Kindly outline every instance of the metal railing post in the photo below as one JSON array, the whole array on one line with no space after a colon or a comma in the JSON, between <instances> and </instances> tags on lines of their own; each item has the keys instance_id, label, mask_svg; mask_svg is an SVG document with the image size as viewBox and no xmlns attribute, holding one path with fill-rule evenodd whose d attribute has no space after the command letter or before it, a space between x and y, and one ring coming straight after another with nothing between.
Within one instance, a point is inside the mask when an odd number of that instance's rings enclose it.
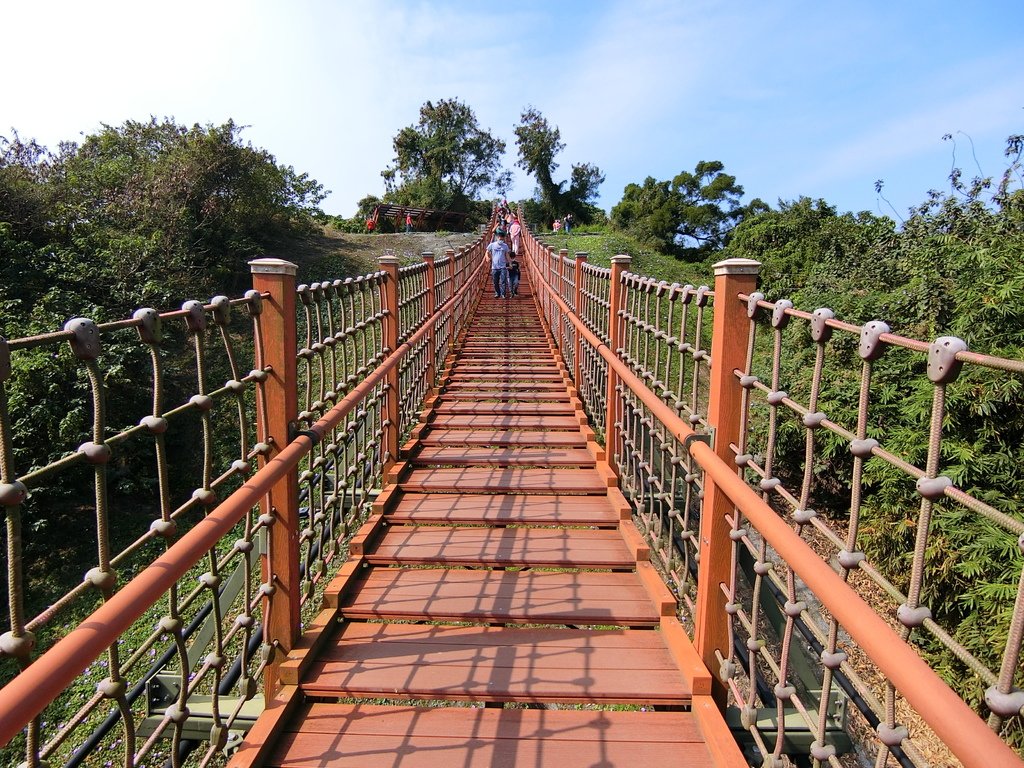
<instances>
[{"instance_id":1,"label":"metal railing post","mask_svg":"<svg viewBox=\"0 0 1024 768\"><path fill-rule=\"evenodd\" d=\"M262 385L262 396L257 398L257 434L260 441L271 446L270 452L261 458L261 467L278 454L290 441L297 422L298 407L296 303L296 265L280 259L264 258L250 262L254 289L264 295L260 317L262 337L262 365L270 371ZM299 561L299 510L298 469L294 468L273 485L267 497L268 506L261 512L273 515L274 523L269 526L267 551L262 558L262 578L266 587L264 599L264 643L275 646L275 652L264 676L264 695L268 702L276 693L278 682L278 668L299 637L301 591Z\"/></svg>"},{"instance_id":2,"label":"metal railing post","mask_svg":"<svg viewBox=\"0 0 1024 768\"><path fill-rule=\"evenodd\" d=\"M569 254L568 249L560 249L558 252L558 272L556 290L557 295L567 302L571 297L565 296L564 292L565 286L565 281L567 269L567 261Z\"/></svg>"},{"instance_id":3,"label":"metal railing post","mask_svg":"<svg viewBox=\"0 0 1024 768\"><path fill-rule=\"evenodd\" d=\"M731 259L715 264L715 288L708 423L714 433L714 452L728 466L736 466L732 446L738 444L741 418L741 386L733 371L745 366L749 323L745 305L737 299L738 294L755 292L760 263L749 259ZM726 599L722 586L731 580L733 546L727 516L733 514L734 507L725 492L706 474L700 525L698 587L693 643L709 670L716 670L719 666L716 651L729 658L729 616L725 611ZM725 707L726 685L713 674L713 695L720 707Z\"/></svg>"},{"instance_id":4,"label":"metal railing post","mask_svg":"<svg viewBox=\"0 0 1024 768\"><path fill-rule=\"evenodd\" d=\"M610 346L612 353L618 357L622 341L622 327L619 312L624 309L625 296L622 286L622 277L631 264L631 258L627 255L616 255L611 260L611 270L609 292L609 311L608 322ZM605 440L606 460L612 473L618 476L618 468L616 460L619 429L617 422L622 411L618 389L620 382L613 369L609 365L607 377L605 429Z\"/></svg>"},{"instance_id":5,"label":"metal railing post","mask_svg":"<svg viewBox=\"0 0 1024 768\"><path fill-rule=\"evenodd\" d=\"M446 284L447 287L442 291L439 300L441 304L448 300L454 293L458 286L454 278L456 271L456 265L462 261L461 254L457 262L456 250L452 248L445 249L445 256L448 261L448 274L449 278ZM438 302L437 297L435 300L435 309ZM436 286L436 272L434 279Z\"/></svg>"},{"instance_id":6,"label":"metal railing post","mask_svg":"<svg viewBox=\"0 0 1024 768\"><path fill-rule=\"evenodd\" d=\"M435 259L433 252L423 252L422 257L427 266L425 278L426 283L425 314L427 318L432 317L436 311L437 304L435 292L436 288ZM434 390L436 371L436 332L432 329L426 338L426 364L425 377L428 389L426 396Z\"/></svg>"},{"instance_id":7,"label":"metal railing post","mask_svg":"<svg viewBox=\"0 0 1024 768\"><path fill-rule=\"evenodd\" d=\"M583 277L583 264L588 260L588 252L575 252L575 265L573 310L578 318L583 318L583 297L582 293ZM575 387L579 392L581 377L581 366L580 361L582 353L582 336L578 332L574 334L575 338L573 357L573 369L572 374Z\"/></svg>"},{"instance_id":8,"label":"metal railing post","mask_svg":"<svg viewBox=\"0 0 1024 768\"><path fill-rule=\"evenodd\" d=\"M399 258L392 253L387 252L378 259L381 270L387 274L382 286L382 303L385 315L383 322L383 343L385 357L395 352L398 346L399 328ZM388 477L389 470L397 460L399 448L398 441L399 437L398 433L400 420L399 409L399 372L397 366L389 371L385 378L386 388L382 446L386 453L386 457L383 463L384 476Z\"/></svg>"}]
</instances>

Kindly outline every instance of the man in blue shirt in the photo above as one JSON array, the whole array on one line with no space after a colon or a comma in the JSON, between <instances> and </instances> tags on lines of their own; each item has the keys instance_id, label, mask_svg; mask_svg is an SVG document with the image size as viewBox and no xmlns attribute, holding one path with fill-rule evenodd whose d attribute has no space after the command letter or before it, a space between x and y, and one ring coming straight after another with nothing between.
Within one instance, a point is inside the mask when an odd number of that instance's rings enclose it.
<instances>
[{"instance_id":1,"label":"man in blue shirt","mask_svg":"<svg viewBox=\"0 0 1024 768\"><path fill-rule=\"evenodd\" d=\"M509 297L508 281L508 256L510 249L505 240L505 231L500 228L495 230L495 239L486 247L491 260L491 268L492 280L496 298Z\"/></svg>"}]
</instances>

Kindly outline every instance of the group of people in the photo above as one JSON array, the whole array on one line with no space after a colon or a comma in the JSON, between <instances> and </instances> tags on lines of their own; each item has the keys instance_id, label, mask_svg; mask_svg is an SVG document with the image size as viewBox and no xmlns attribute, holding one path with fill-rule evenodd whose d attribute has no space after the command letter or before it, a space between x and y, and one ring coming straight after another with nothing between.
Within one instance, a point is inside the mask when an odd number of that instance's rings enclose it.
<instances>
[{"instance_id":1,"label":"group of people","mask_svg":"<svg viewBox=\"0 0 1024 768\"><path fill-rule=\"evenodd\" d=\"M495 298L510 298L517 295L521 277L521 270L518 258L520 249L522 228L517 216L508 209L507 205L503 203L498 208L497 217L498 225L494 230L492 242L486 248L491 261L491 272ZM507 236L512 243L505 241Z\"/></svg>"},{"instance_id":2,"label":"group of people","mask_svg":"<svg viewBox=\"0 0 1024 768\"><path fill-rule=\"evenodd\" d=\"M552 231L556 233L564 229L565 233L568 234L571 232L571 227L574 221L573 217L571 213L567 213L562 219L555 219L552 225Z\"/></svg>"}]
</instances>

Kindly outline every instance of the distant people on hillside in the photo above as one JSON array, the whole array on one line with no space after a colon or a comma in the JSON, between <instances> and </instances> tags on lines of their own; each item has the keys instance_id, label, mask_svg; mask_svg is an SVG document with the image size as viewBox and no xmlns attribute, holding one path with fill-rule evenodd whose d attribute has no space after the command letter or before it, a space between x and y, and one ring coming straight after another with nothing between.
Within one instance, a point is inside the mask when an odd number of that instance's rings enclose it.
<instances>
[{"instance_id":1,"label":"distant people on hillside","mask_svg":"<svg viewBox=\"0 0 1024 768\"><path fill-rule=\"evenodd\" d=\"M571 213L567 213L563 219L563 227L566 234L569 234L571 229L571 225L573 222L573 218Z\"/></svg>"},{"instance_id":2,"label":"distant people on hillside","mask_svg":"<svg viewBox=\"0 0 1024 768\"><path fill-rule=\"evenodd\" d=\"M405 221L405 232L408 233L412 232L412 220L411 213L406 212Z\"/></svg>"},{"instance_id":3,"label":"distant people on hillside","mask_svg":"<svg viewBox=\"0 0 1024 768\"><path fill-rule=\"evenodd\" d=\"M552 231L556 233L560 231L562 226L562 222L558 219L555 219L552 225Z\"/></svg>"}]
</instances>

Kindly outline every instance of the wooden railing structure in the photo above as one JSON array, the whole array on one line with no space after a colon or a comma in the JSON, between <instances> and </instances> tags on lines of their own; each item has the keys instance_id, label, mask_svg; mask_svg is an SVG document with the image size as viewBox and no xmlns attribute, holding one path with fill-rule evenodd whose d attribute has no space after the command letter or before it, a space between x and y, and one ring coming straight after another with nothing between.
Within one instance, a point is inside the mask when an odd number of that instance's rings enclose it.
<instances>
[{"instance_id":1,"label":"wooden railing structure","mask_svg":"<svg viewBox=\"0 0 1024 768\"><path fill-rule=\"evenodd\" d=\"M214 761L227 750L240 765L271 760L302 707L316 724L312 742L289 736L309 764L375 764L431 764L429 752L520 764L677 760L694 733L709 764L843 764L852 739L880 765L1013 766L1022 761L1006 743L1019 735L1024 614L1020 521L1000 511L997 499L971 497L941 473L944 395L965 364L1019 378L1024 364L974 354L955 338L921 343L894 335L882 322L853 326L758 295L756 262L718 263L714 287L679 286L633 274L624 255L602 268L550 248L526 231L522 296L492 299L484 237L465 249L405 266L388 253L370 276L296 286L294 266L276 259L253 262L254 289L242 299L187 303L176 313L141 310L122 323L69 322L62 332L0 343L0 502L5 508L9 628L0 638L5 684L0 690L0 732L5 764L82 763L108 755L125 765ZM930 519L946 505L965 510L1005 534L1017 605L985 619L998 643L994 666L962 646L925 605ZM92 440L20 472L26 424L16 418L29 390L15 379L42 355L87 378ZM33 539L63 477L81 484L83 467L92 473L96 566L64 595L40 595L32 557L47 542ZM872 364L884 353L918 355L935 394L924 467L895 454L869 420ZM872 460L902 471L920 499L909 577L897 585L864 556L859 524L864 473ZM855 492L839 523L813 508L817 447L825 433L849 445ZM862 364L856 424L831 419L821 375L833 334L852 337ZM445 654L457 654L434 626L454 623L450 633L536 664L522 677L486 664L457 680L443 678ZM984 700L966 702L942 681L914 645L917 636L946 645L977 683ZM615 687L592 667L586 676L556 673L602 652L636 673L661 668L668 689ZM581 596L573 617L564 604L589 579L618 581L639 596L629 618ZM121 375L139 387L149 357L151 410L118 432ZM777 453L787 419L804 435L803 479L788 490ZM115 502L114 486L141 473L155 488L153 509L133 516ZM782 387L788 344L811 351L805 401ZM492 601L481 614L457 604L473 594L478 608L501 591L536 598L541 583L551 586L557 610ZM131 371L102 369L106 344L139 349ZM655 657L600 650L609 638L656 643ZM392 690L360 680L375 664L392 667ZM526 500L542 497L560 511L526 520ZM388 747L366 739L401 728L409 736ZM409 593L389 592L381 578L416 580ZM140 441L153 447L149 473L136 465ZM542 661L555 643L572 644L562 662ZM207 358L217 336L225 352L218 367ZM335 664L331 685L307 677ZM402 593L403 610L381 609ZM186 438L201 448L182 457Z\"/></svg>"}]
</instances>

